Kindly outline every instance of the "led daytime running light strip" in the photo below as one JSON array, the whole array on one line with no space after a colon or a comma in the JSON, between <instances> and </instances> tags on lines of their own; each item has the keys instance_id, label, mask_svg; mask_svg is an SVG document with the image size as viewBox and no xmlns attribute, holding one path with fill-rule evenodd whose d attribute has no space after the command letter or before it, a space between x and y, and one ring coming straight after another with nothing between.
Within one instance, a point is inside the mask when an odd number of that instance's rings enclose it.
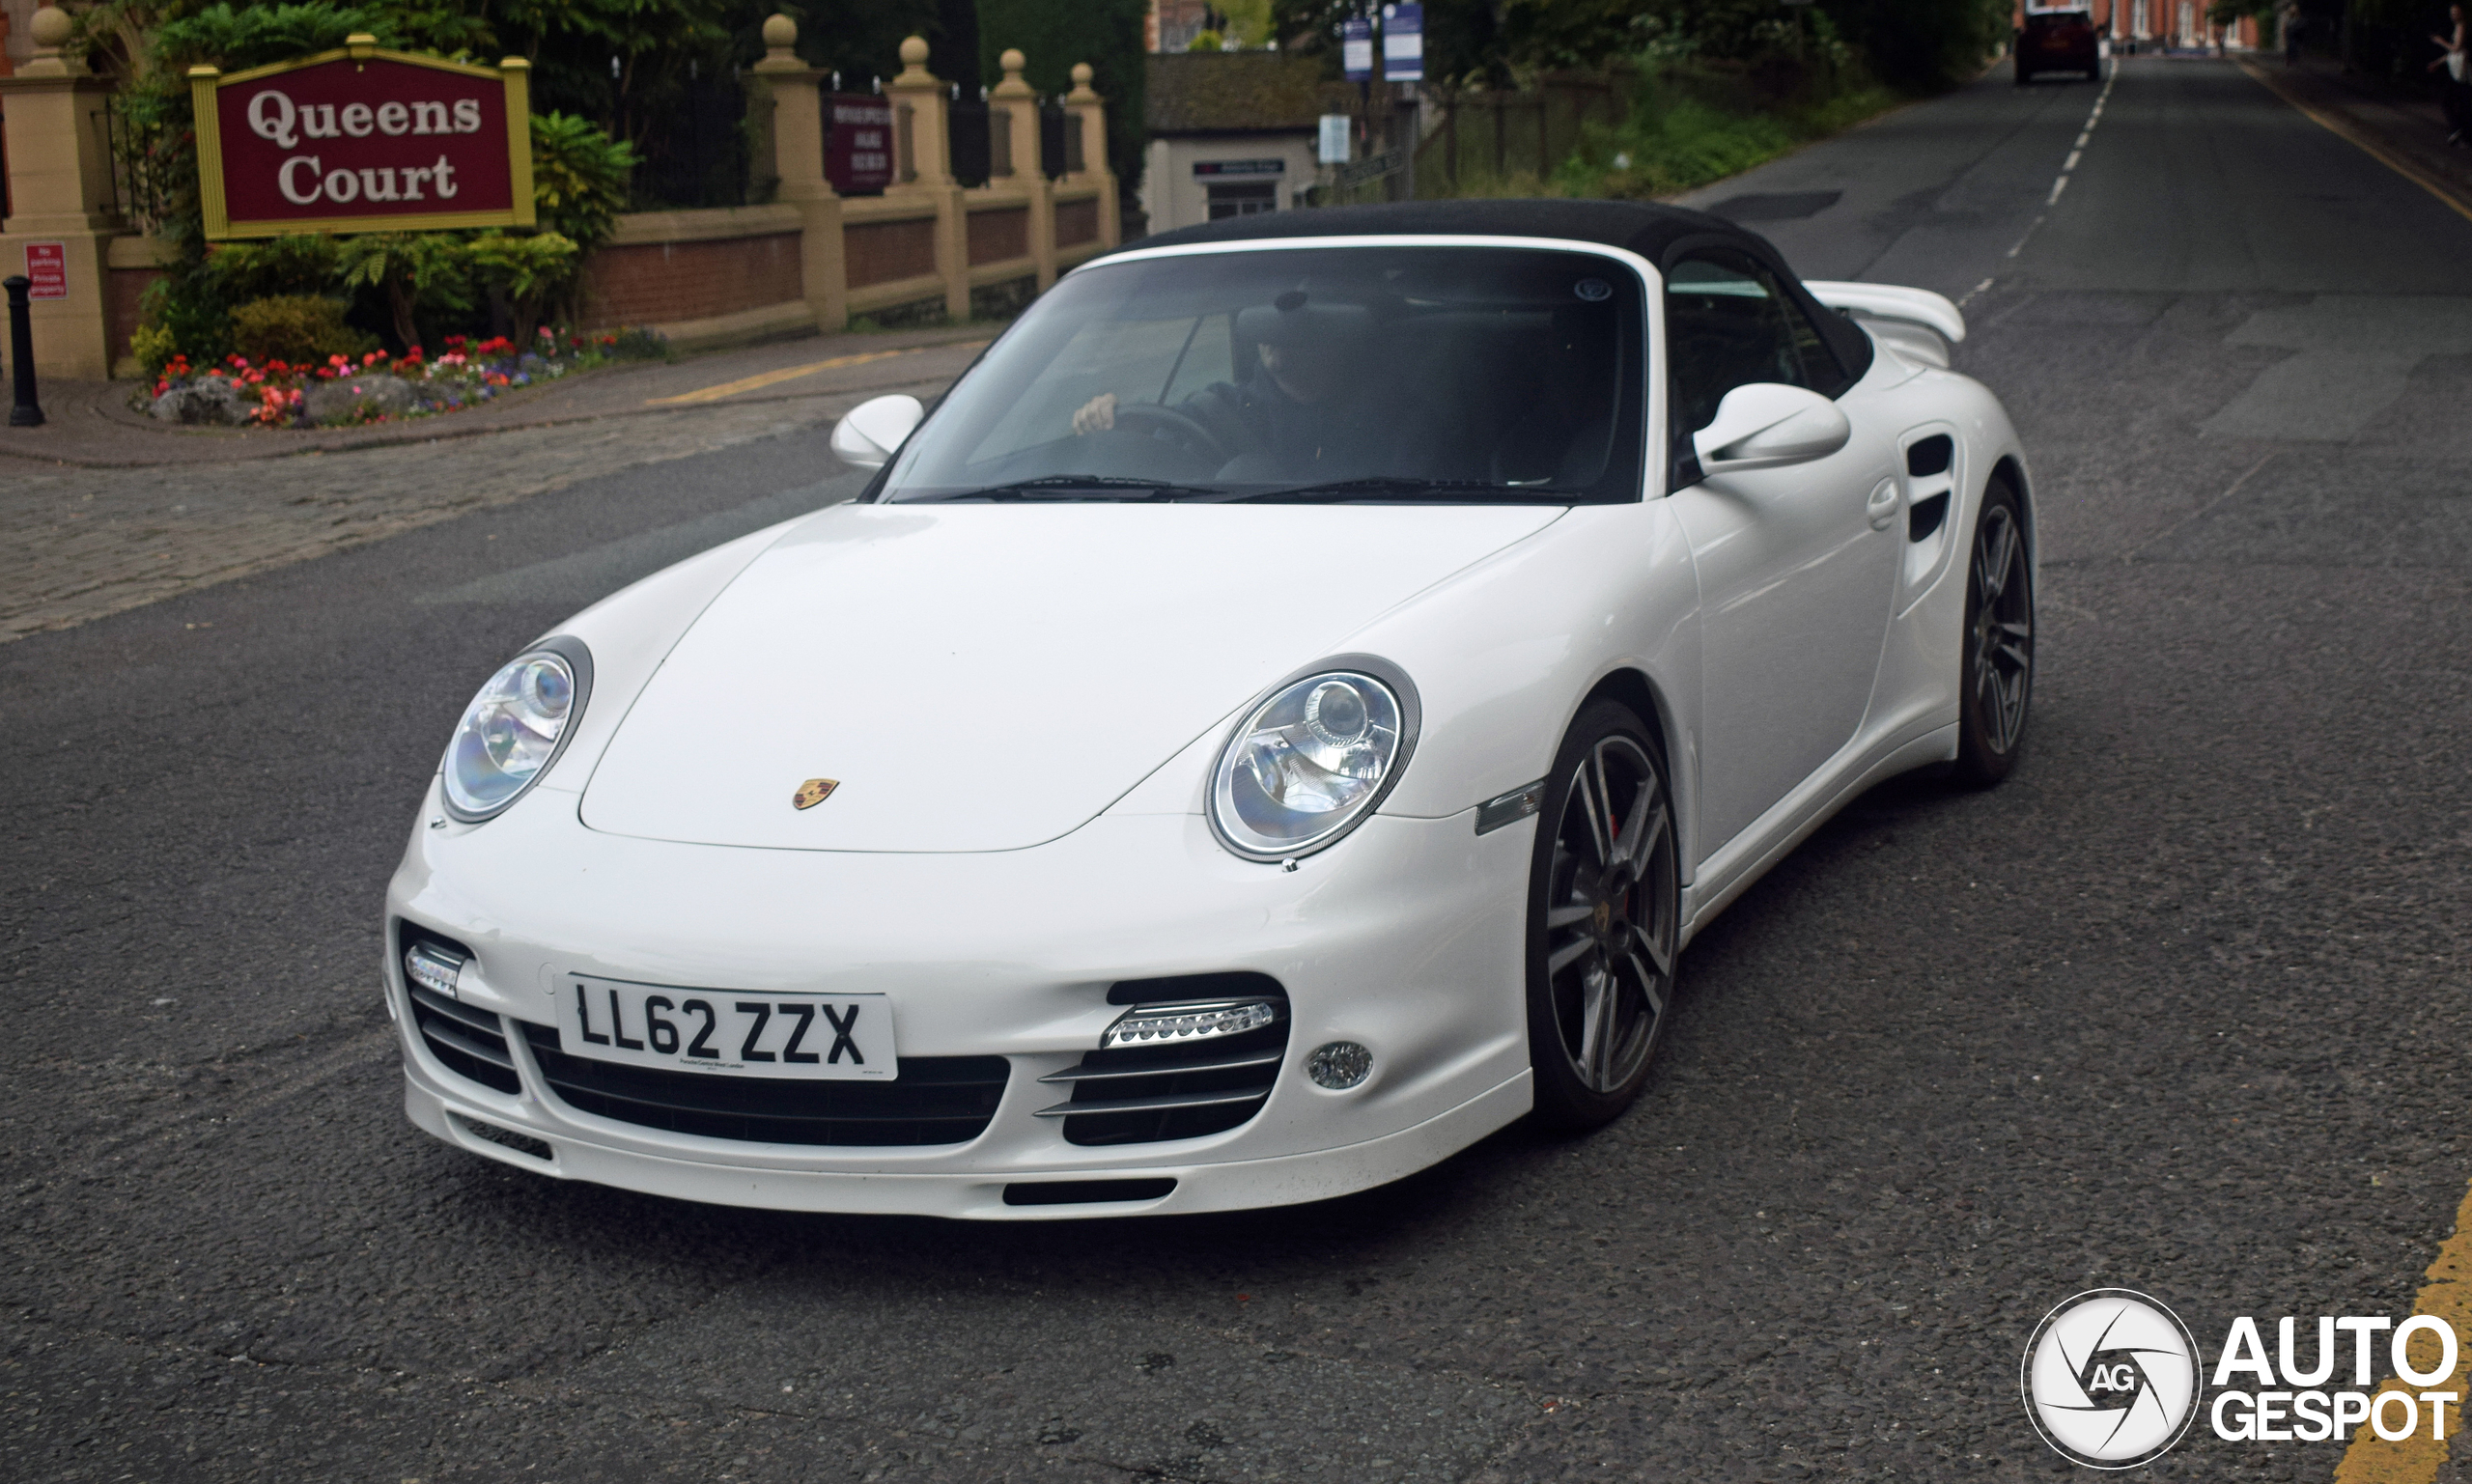
<instances>
[{"instance_id":1,"label":"led daytime running light strip","mask_svg":"<svg viewBox=\"0 0 2472 1484\"><path fill-rule=\"evenodd\" d=\"M1268 1001L1247 1000L1138 1008L1118 1019L1102 1034L1102 1049L1172 1043L1185 1043L1238 1035L1273 1024L1278 1017L1275 1007Z\"/></svg>"}]
</instances>

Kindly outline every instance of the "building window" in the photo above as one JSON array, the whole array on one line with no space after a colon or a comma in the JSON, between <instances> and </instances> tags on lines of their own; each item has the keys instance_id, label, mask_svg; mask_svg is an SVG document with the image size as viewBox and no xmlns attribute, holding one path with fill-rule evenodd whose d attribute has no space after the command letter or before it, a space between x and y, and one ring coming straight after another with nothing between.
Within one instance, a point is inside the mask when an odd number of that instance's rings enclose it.
<instances>
[{"instance_id":1,"label":"building window","mask_svg":"<svg viewBox=\"0 0 2472 1484\"><path fill-rule=\"evenodd\" d=\"M1209 219L1214 221L1228 217L1274 211L1277 208L1278 182L1273 181L1212 184L1207 187Z\"/></svg>"},{"instance_id":2,"label":"building window","mask_svg":"<svg viewBox=\"0 0 2472 1484\"><path fill-rule=\"evenodd\" d=\"M2134 0L2132 27L2132 36L2142 39L2151 36L2151 26L2149 14L2149 0Z\"/></svg>"}]
</instances>

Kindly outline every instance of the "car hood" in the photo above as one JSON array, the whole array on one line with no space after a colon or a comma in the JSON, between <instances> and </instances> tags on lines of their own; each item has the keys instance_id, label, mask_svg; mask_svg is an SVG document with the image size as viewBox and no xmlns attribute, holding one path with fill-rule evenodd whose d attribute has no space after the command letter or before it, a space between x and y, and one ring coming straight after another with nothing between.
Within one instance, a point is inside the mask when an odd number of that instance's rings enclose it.
<instances>
[{"instance_id":1,"label":"car hood","mask_svg":"<svg viewBox=\"0 0 2472 1484\"><path fill-rule=\"evenodd\" d=\"M657 839L742 847L875 852L973 852L1026 848L1072 831L1284 673L1317 659L1388 608L1554 521L1558 507L1010 504L951 506L853 505L821 512L765 551L695 620L632 704L585 786L581 819L595 830ZM793 806L804 782L837 780L821 803Z\"/></svg>"}]
</instances>

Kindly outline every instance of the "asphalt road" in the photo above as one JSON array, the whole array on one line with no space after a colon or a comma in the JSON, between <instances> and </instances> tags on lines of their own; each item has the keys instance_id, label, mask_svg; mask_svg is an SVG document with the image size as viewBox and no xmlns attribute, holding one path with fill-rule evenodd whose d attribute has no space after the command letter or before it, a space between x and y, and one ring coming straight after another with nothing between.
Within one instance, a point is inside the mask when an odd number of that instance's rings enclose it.
<instances>
[{"instance_id":1,"label":"asphalt road","mask_svg":"<svg viewBox=\"0 0 2472 1484\"><path fill-rule=\"evenodd\" d=\"M2044 544L2042 670L2029 761L1990 795L1894 783L1861 801L1734 907L1686 954L1681 1016L1641 1106L1593 1138L1559 1143L1515 1129L1392 1189L1310 1209L1133 1223L997 1227L707 1209L533 1178L437 1144L407 1126L377 981L380 893L447 726L492 665L581 602L670 559L846 490L814 433L612 476L0 649L0 995L15 1050L0 1067L0 1474L13 1479L1715 1479L2048 1477L2070 1472L2031 1432L2016 1398L2018 1353L2044 1310L2080 1288L2120 1283L2171 1302L2210 1349L2232 1315L2403 1314L2472 1175L2466 1113L2472 519L2472 225L2220 63L2129 65L2081 150L2095 86L1986 81L1719 187L1709 199L1841 192L1812 216L1761 221L1808 274L1916 282L1971 297L1963 365L2005 396L2034 451ZM2219 1443L2202 1426L2155 1476L2325 1480L2335 1445Z\"/></svg>"}]
</instances>

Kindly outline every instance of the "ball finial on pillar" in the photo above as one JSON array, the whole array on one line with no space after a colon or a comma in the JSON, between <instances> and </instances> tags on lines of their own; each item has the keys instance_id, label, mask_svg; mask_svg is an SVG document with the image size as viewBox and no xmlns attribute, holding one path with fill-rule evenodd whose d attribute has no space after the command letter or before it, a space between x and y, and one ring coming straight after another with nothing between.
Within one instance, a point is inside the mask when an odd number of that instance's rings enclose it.
<instances>
[{"instance_id":1,"label":"ball finial on pillar","mask_svg":"<svg viewBox=\"0 0 2472 1484\"><path fill-rule=\"evenodd\" d=\"M1089 90L1094 74L1092 67L1086 63L1074 64L1070 74L1076 90Z\"/></svg>"},{"instance_id":2,"label":"ball finial on pillar","mask_svg":"<svg viewBox=\"0 0 2472 1484\"><path fill-rule=\"evenodd\" d=\"M47 5L34 12L30 27L32 37L37 48L56 51L70 40L73 30L73 21L67 12L56 5Z\"/></svg>"},{"instance_id":3,"label":"ball finial on pillar","mask_svg":"<svg viewBox=\"0 0 2472 1484\"><path fill-rule=\"evenodd\" d=\"M762 27L762 38L769 51L779 53L787 52L794 47L798 34L796 22L788 15L776 13L766 19Z\"/></svg>"}]
</instances>

